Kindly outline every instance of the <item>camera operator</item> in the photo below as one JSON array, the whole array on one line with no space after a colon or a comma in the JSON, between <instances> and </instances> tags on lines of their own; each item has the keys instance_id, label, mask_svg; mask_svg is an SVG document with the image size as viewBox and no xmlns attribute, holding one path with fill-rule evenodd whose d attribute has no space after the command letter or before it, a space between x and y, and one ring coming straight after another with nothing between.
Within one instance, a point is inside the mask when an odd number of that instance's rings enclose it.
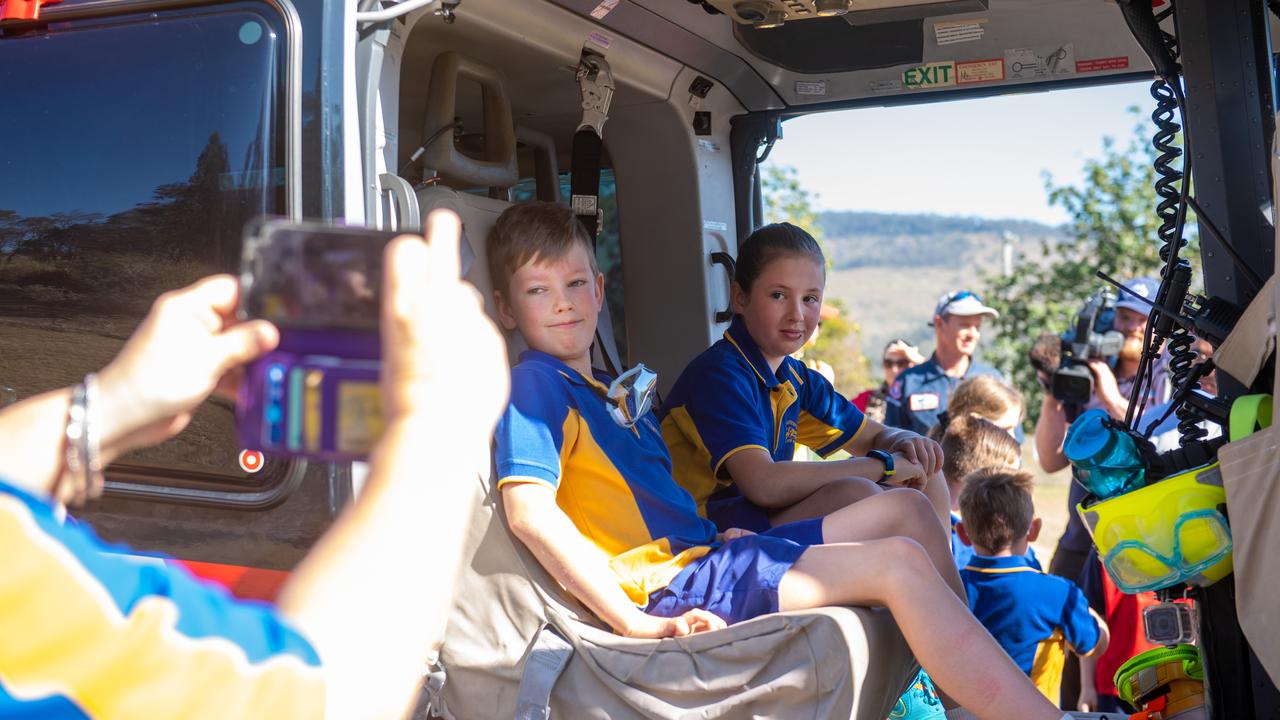
<instances>
[{"instance_id":1,"label":"camera operator","mask_svg":"<svg viewBox=\"0 0 1280 720\"><path fill-rule=\"evenodd\" d=\"M1115 303L1114 319L1110 328L1123 336L1113 366L1103 357L1064 357L1064 351L1070 352L1070 343L1055 335L1043 335L1028 354L1045 393L1035 431L1035 445L1039 463L1045 472L1057 472L1070 465L1062 449L1069 424L1085 410L1097 408L1105 410L1112 418L1123 421L1129 407L1129 398L1144 350L1143 342L1150 306L1126 292ZM1074 509L1087 493L1080 483L1072 482L1069 487L1067 524L1055 550L1048 572L1077 582L1092 544L1088 533ZM1149 410L1169 399L1169 380L1166 357L1162 356L1153 369L1152 381L1145 395L1144 410ZM1071 365L1086 367L1092 382L1087 402L1065 400L1054 395L1065 395L1064 376L1073 372L1083 374ZM1074 704L1079 689L1078 662L1067 661L1061 693ZM1136 278L1125 283L1124 287L1140 297L1155 300L1159 283L1151 278ZM1088 325L1076 327L1076 335L1088 330L1097 318L1095 313ZM1102 308L1095 305L1093 313L1101 312Z\"/></svg>"}]
</instances>

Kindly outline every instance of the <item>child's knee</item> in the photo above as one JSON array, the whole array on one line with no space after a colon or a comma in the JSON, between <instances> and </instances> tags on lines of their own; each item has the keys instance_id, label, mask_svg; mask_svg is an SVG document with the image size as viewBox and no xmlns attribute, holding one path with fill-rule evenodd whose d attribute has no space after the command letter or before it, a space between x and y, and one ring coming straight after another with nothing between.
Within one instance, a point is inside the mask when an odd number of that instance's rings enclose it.
<instances>
[{"instance_id":1,"label":"child's knee","mask_svg":"<svg viewBox=\"0 0 1280 720\"><path fill-rule=\"evenodd\" d=\"M877 541L882 555L887 562L886 568L892 577L897 572L909 577L920 573L934 572L932 563L924 547L913 538L904 536L894 536Z\"/></svg>"},{"instance_id":2,"label":"child's knee","mask_svg":"<svg viewBox=\"0 0 1280 720\"><path fill-rule=\"evenodd\" d=\"M875 483L865 478L859 477L849 477L833 481L824 486L823 490L827 497L837 508L846 506L880 493L883 489Z\"/></svg>"},{"instance_id":3,"label":"child's knee","mask_svg":"<svg viewBox=\"0 0 1280 720\"><path fill-rule=\"evenodd\" d=\"M917 539L929 536L941 528L933 503L923 492L910 488L894 488L884 493L893 497L896 507L895 516L899 518L898 526L903 534Z\"/></svg>"}]
</instances>

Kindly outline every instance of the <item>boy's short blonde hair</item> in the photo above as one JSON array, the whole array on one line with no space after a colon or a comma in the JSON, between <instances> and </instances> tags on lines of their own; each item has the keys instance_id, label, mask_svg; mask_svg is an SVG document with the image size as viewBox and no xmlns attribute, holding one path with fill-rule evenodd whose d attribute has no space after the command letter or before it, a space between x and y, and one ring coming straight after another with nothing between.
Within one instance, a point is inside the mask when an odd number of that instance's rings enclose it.
<instances>
[{"instance_id":1,"label":"boy's short blonde hair","mask_svg":"<svg viewBox=\"0 0 1280 720\"><path fill-rule=\"evenodd\" d=\"M518 269L531 261L555 261L564 258L578 245L586 250L593 273L599 273L590 236L569 207L563 204L541 201L532 201L515 205L501 214L487 240L487 256L490 278L494 288L504 296L508 294L510 279Z\"/></svg>"},{"instance_id":2,"label":"boy's short blonde hair","mask_svg":"<svg viewBox=\"0 0 1280 720\"><path fill-rule=\"evenodd\" d=\"M964 477L959 502L965 531L973 545L989 551L1001 551L1027 536L1034 518L1034 504L1032 496L1034 481L1031 473L1004 467L991 467L978 470Z\"/></svg>"},{"instance_id":3,"label":"boy's short blonde hair","mask_svg":"<svg viewBox=\"0 0 1280 720\"><path fill-rule=\"evenodd\" d=\"M961 483L964 477L981 468L992 466L1003 466L1015 469L1020 463L1021 449L1017 442L1006 432L987 419L972 415L957 418L951 421L939 440L943 453L943 474L949 485L953 486Z\"/></svg>"}]
</instances>

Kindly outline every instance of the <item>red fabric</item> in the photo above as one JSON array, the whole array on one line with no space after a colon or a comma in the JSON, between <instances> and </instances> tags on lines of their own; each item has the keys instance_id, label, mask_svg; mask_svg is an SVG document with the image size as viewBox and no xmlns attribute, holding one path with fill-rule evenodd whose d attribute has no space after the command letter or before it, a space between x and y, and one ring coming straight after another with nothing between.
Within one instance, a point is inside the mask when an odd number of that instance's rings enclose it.
<instances>
[{"instance_id":1,"label":"red fabric","mask_svg":"<svg viewBox=\"0 0 1280 720\"><path fill-rule=\"evenodd\" d=\"M219 583L241 599L253 599L275 601L290 574L284 571L193 561L179 560L174 562L185 566L196 576Z\"/></svg>"},{"instance_id":2,"label":"red fabric","mask_svg":"<svg viewBox=\"0 0 1280 720\"><path fill-rule=\"evenodd\" d=\"M874 389L867 389L852 399L852 403L861 411L865 413L866 411L868 401L875 391Z\"/></svg>"},{"instance_id":3,"label":"red fabric","mask_svg":"<svg viewBox=\"0 0 1280 720\"><path fill-rule=\"evenodd\" d=\"M1154 592L1149 592L1138 595L1128 595L1121 592L1106 573L1101 572L1106 611L1105 617L1110 633L1110 642L1108 648L1098 659L1095 680L1096 689L1099 695L1118 695L1113 680L1115 673L1127 660L1143 652L1158 647L1146 641L1142 620L1143 608L1158 604Z\"/></svg>"}]
</instances>

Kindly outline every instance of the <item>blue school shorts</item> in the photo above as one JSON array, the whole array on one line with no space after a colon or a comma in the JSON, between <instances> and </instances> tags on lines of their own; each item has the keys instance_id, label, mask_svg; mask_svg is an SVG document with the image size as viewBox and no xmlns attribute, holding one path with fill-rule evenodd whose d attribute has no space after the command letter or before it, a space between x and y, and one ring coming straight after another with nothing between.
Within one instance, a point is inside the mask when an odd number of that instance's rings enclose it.
<instances>
[{"instance_id":1,"label":"blue school shorts","mask_svg":"<svg viewBox=\"0 0 1280 720\"><path fill-rule=\"evenodd\" d=\"M752 535L729 541L685 567L666 587L651 593L644 612L665 617L675 617L696 607L712 612L731 624L779 610L779 586L783 576L808 547L783 538L766 535Z\"/></svg>"},{"instance_id":2,"label":"blue school shorts","mask_svg":"<svg viewBox=\"0 0 1280 720\"><path fill-rule=\"evenodd\" d=\"M740 494L732 487L709 498L706 504L706 515L717 527L721 533L731 528L741 528L758 534L784 538L802 545L815 545L823 543L822 518L815 518L788 523L777 527L771 526L767 511L752 502Z\"/></svg>"}]
</instances>

